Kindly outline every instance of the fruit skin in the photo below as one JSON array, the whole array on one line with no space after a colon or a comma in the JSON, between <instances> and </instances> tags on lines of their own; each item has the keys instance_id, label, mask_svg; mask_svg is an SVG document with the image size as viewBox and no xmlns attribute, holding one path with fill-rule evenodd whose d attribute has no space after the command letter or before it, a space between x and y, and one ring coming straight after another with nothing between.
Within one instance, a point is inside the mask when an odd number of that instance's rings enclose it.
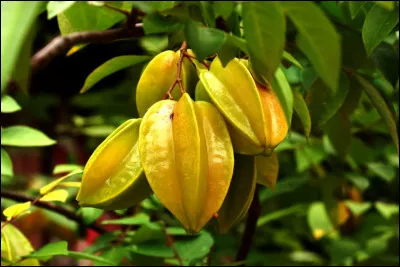
<instances>
[{"instance_id":1,"label":"fruit skin","mask_svg":"<svg viewBox=\"0 0 400 267\"><path fill-rule=\"evenodd\" d=\"M180 54L179 50L175 52L171 50L167 50L157 55L148 63L140 77L136 90L136 103L138 111L140 117L143 117L147 110L155 103L161 100L163 100L168 90L174 82L177 76L177 65ZM184 58L182 64L182 69L181 76L183 88L190 94L192 94L198 78L194 67L187 58ZM178 83L171 92L174 99L179 99L181 93Z\"/></svg>"},{"instance_id":2,"label":"fruit skin","mask_svg":"<svg viewBox=\"0 0 400 267\"><path fill-rule=\"evenodd\" d=\"M279 172L279 163L278 158L276 152L273 152L270 157L262 156L257 156L255 157L257 172L257 183L265 186L273 190L275 189L275 187Z\"/></svg>"},{"instance_id":3,"label":"fruit skin","mask_svg":"<svg viewBox=\"0 0 400 267\"><path fill-rule=\"evenodd\" d=\"M235 161L233 177L227 195L221 208L218 213L218 221L220 233L227 233L231 227L238 223L247 213L249 209L254 196L256 186L257 176L255 157L245 155L235 154Z\"/></svg>"},{"instance_id":4,"label":"fruit skin","mask_svg":"<svg viewBox=\"0 0 400 267\"><path fill-rule=\"evenodd\" d=\"M151 189L148 184L142 168L138 148L138 139L139 129L142 119L130 119L122 124L99 145L89 159L85 167L83 174L81 187L76 198L81 206L98 208L106 210L123 209L134 206L151 194Z\"/></svg>"},{"instance_id":5,"label":"fruit skin","mask_svg":"<svg viewBox=\"0 0 400 267\"><path fill-rule=\"evenodd\" d=\"M153 105L144 116L139 132L139 150L145 174L154 193L163 204L182 224L189 233L199 232L220 208L227 193L232 177L234 162L233 150L229 134L223 117L212 104L202 101L193 101L186 92L178 101L172 100L162 100Z\"/></svg>"},{"instance_id":6,"label":"fruit skin","mask_svg":"<svg viewBox=\"0 0 400 267\"><path fill-rule=\"evenodd\" d=\"M221 62L218 57L213 60L209 72L200 72L200 79L211 100L224 116L227 121L233 144L236 153L251 155L263 155L270 156L273 150L286 136L288 130L288 126L285 115L278 99L273 91L270 87L261 85L256 83L247 68L245 63L236 58L232 60L223 68Z\"/></svg>"}]
</instances>

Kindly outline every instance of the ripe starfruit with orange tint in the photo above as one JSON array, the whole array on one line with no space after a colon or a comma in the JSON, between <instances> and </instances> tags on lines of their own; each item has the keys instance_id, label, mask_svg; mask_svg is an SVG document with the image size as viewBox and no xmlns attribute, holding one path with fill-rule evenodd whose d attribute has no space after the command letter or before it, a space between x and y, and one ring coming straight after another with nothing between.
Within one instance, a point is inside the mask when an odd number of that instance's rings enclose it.
<instances>
[{"instance_id":1,"label":"ripe starfruit with orange tint","mask_svg":"<svg viewBox=\"0 0 400 267\"><path fill-rule=\"evenodd\" d=\"M209 71L202 71L199 75L201 81L211 100L223 115L228 123L229 128L235 152L237 153L251 155L271 155L273 149L283 141L287 134L288 130L288 124L284 112L280 103L272 88L259 85L255 82L247 67L236 58L232 59L224 68L217 56L211 64Z\"/></svg>"}]
</instances>

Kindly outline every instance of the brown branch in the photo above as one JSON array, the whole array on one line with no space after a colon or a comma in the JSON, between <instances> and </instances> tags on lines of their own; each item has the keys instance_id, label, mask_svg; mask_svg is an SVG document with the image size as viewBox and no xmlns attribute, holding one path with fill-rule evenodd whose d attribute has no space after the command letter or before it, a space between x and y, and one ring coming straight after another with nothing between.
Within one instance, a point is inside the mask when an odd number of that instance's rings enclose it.
<instances>
[{"instance_id":1,"label":"brown branch","mask_svg":"<svg viewBox=\"0 0 400 267\"><path fill-rule=\"evenodd\" d=\"M143 36L143 29L139 26L143 25L140 23L139 25L135 25L135 28L127 28L127 27L115 29L111 29L102 31L98 31L78 32L56 37L34 55L31 60L32 72L34 72L46 66L50 62L58 55L71 48L75 45L89 43L99 43L111 41L126 38Z\"/></svg>"},{"instance_id":2,"label":"brown branch","mask_svg":"<svg viewBox=\"0 0 400 267\"><path fill-rule=\"evenodd\" d=\"M253 240L253 238L255 234L257 225L257 221L259 217L261 214L261 205L259 200L258 187L256 187L256 188L252 202L250 207L249 210L246 222L246 224L244 232L238 252L237 251L236 261L245 261L250 251Z\"/></svg>"},{"instance_id":3,"label":"brown branch","mask_svg":"<svg viewBox=\"0 0 400 267\"><path fill-rule=\"evenodd\" d=\"M13 192L5 191L6 190L1 190L1 197L7 198L18 202L23 202L32 201L32 204L34 204L39 207L49 210L53 211L66 217L67 218L72 220L83 226L90 228L101 234L107 233L107 231L103 228L95 224L85 225L82 218L74 213L74 212L67 209L61 206L59 206L53 203L49 202L38 201L34 198Z\"/></svg>"},{"instance_id":4,"label":"brown branch","mask_svg":"<svg viewBox=\"0 0 400 267\"><path fill-rule=\"evenodd\" d=\"M117 8L106 3L105 2L103 6L110 9L118 12L122 14L123 14L128 17L130 16L130 12L128 12L128 11Z\"/></svg>"},{"instance_id":5,"label":"brown branch","mask_svg":"<svg viewBox=\"0 0 400 267\"><path fill-rule=\"evenodd\" d=\"M173 250L174 256L179 262L181 266L185 266L184 265L183 261L178 252L175 246L174 245L174 241L172 236L167 233L167 230L164 223L162 221L161 225L162 229L166 236L166 242L167 246L171 248Z\"/></svg>"},{"instance_id":6,"label":"brown branch","mask_svg":"<svg viewBox=\"0 0 400 267\"><path fill-rule=\"evenodd\" d=\"M174 82L168 90L164 98L165 99L173 99L173 97L171 94L172 91L176 85L177 84L179 85L181 92L181 94L184 94L185 90L183 87L182 82L181 76L182 68L182 64L185 53L187 50L187 45L186 41L183 41L180 50L180 56L177 63L177 76Z\"/></svg>"}]
</instances>

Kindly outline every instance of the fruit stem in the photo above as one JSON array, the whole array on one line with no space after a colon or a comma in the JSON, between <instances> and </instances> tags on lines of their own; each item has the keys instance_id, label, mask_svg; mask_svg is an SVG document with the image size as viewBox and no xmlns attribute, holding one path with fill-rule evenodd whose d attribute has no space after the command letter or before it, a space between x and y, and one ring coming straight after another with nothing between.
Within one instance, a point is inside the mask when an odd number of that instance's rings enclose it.
<instances>
[{"instance_id":1,"label":"fruit stem","mask_svg":"<svg viewBox=\"0 0 400 267\"><path fill-rule=\"evenodd\" d=\"M197 61L197 58L191 55L186 52L184 53L185 57L187 57L192 63L193 64L195 65L192 60L192 59L196 59ZM208 69L210 68L209 64L207 64L204 60L200 63Z\"/></svg>"},{"instance_id":2,"label":"fruit stem","mask_svg":"<svg viewBox=\"0 0 400 267\"><path fill-rule=\"evenodd\" d=\"M165 99L170 98L168 99L173 99L171 93L175 86L178 84L181 91L181 95L183 95L185 93L185 89L183 88L181 76L182 69L182 65L183 59L187 50L187 42L185 41L183 41L180 50L180 56L177 63L177 76L174 82L170 88L168 90L164 98Z\"/></svg>"}]
</instances>

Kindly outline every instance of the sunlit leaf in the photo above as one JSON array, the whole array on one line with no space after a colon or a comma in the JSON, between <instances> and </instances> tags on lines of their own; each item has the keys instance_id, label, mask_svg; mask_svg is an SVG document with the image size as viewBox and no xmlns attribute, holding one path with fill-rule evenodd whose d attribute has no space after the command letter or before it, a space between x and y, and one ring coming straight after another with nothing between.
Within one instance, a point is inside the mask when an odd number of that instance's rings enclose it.
<instances>
[{"instance_id":1,"label":"sunlit leaf","mask_svg":"<svg viewBox=\"0 0 400 267\"><path fill-rule=\"evenodd\" d=\"M21 108L18 104L12 97L7 95L3 95L1 98L1 113L12 113L21 110Z\"/></svg>"},{"instance_id":2,"label":"sunlit leaf","mask_svg":"<svg viewBox=\"0 0 400 267\"><path fill-rule=\"evenodd\" d=\"M68 191L64 189L58 189L48 193L42 197L41 196L40 201L45 202L57 201L64 202L67 200L68 196Z\"/></svg>"},{"instance_id":3,"label":"sunlit leaf","mask_svg":"<svg viewBox=\"0 0 400 267\"><path fill-rule=\"evenodd\" d=\"M2 128L1 133L1 144L3 145L23 147L46 146L54 145L57 142L46 135L40 131L27 126L17 125L19 126L13 126Z\"/></svg>"},{"instance_id":4,"label":"sunlit leaf","mask_svg":"<svg viewBox=\"0 0 400 267\"><path fill-rule=\"evenodd\" d=\"M59 184L68 178L69 178L75 175L80 174L84 171L82 169L78 169L74 171L73 171L66 175L44 186L40 189L40 193L43 195L51 191L52 190Z\"/></svg>"},{"instance_id":5,"label":"sunlit leaf","mask_svg":"<svg viewBox=\"0 0 400 267\"><path fill-rule=\"evenodd\" d=\"M1 149L1 173L2 175L13 176L13 166L12 161L10 157L6 151L2 148Z\"/></svg>"},{"instance_id":6,"label":"sunlit leaf","mask_svg":"<svg viewBox=\"0 0 400 267\"><path fill-rule=\"evenodd\" d=\"M7 218L7 220L11 220L11 219L20 215L24 212L28 210L31 206L31 201L27 201L29 202L15 204L5 209L4 209L3 213Z\"/></svg>"}]
</instances>

